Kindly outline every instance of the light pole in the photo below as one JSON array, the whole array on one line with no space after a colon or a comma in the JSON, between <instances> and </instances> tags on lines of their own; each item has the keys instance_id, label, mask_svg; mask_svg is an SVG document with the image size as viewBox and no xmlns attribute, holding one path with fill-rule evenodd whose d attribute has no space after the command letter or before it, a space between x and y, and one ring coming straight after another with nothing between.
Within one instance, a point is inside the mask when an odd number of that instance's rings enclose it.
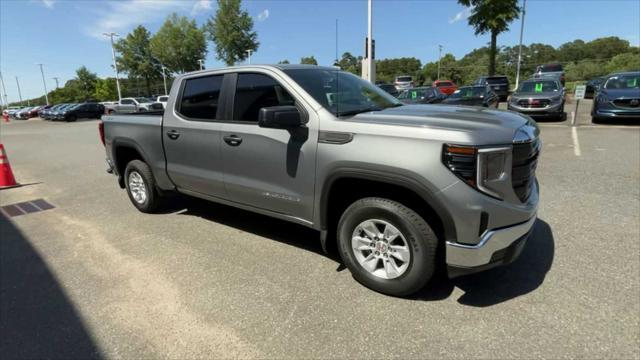
<instances>
[{"instance_id":1,"label":"light pole","mask_svg":"<svg viewBox=\"0 0 640 360\"><path fill-rule=\"evenodd\" d=\"M441 61L441 54L443 47L442 45L438 45L439 51L438 63L438 67L437 80L441 79L440 78L441 69L440 65Z\"/></svg>"},{"instance_id":2,"label":"light pole","mask_svg":"<svg viewBox=\"0 0 640 360\"><path fill-rule=\"evenodd\" d=\"M15 80L16 78L17 90L18 90L19 98L21 105L22 105L23 100L21 95L21 91L18 77L16 75Z\"/></svg>"},{"instance_id":3,"label":"light pole","mask_svg":"<svg viewBox=\"0 0 640 360\"><path fill-rule=\"evenodd\" d=\"M519 85L519 81L521 65L522 45L525 16L526 0L523 0L521 23L520 36L518 54L517 67L516 72L515 89L517 89Z\"/></svg>"},{"instance_id":4,"label":"light pole","mask_svg":"<svg viewBox=\"0 0 640 360\"><path fill-rule=\"evenodd\" d=\"M48 95L48 91L47 91L45 78L44 74L43 67L44 64L40 63L36 65L39 65L41 72L45 94L46 105L49 105Z\"/></svg>"},{"instance_id":5,"label":"light pole","mask_svg":"<svg viewBox=\"0 0 640 360\"><path fill-rule=\"evenodd\" d=\"M115 53L114 42L112 38L120 36L116 33L112 32L110 33L103 33L103 35L110 38L112 53L113 64L116 76L116 82L118 95L118 99L120 102L121 98L121 91L119 81L119 76L116 59Z\"/></svg>"},{"instance_id":6,"label":"light pole","mask_svg":"<svg viewBox=\"0 0 640 360\"><path fill-rule=\"evenodd\" d=\"M375 62L373 51L373 28L372 21L373 11L372 0L368 0L368 30L367 53L367 80L371 82L371 83L375 83L375 65L374 60Z\"/></svg>"},{"instance_id":7,"label":"light pole","mask_svg":"<svg viewBox=\"0 0 640 360\"><path fill-rule=\"evenodd\" d=\"M161 65L163 79L164 85L164 94L167 95L167 87L166 78L165 69L164 65Z\"/></svg>"},{"instance_id":8,"label":"light pole","mask_svg":"<svg viewBox=\"0 0 640 360\"><path fill-rule=\"evenodd\" d=\"M0 74L0 82L2 86L2 90L4 94L3 98L4 100L4 106L7 107L9 106L8 100L7 97L8 97L7 94L3 78L1 72ZM0 97L2 97L1 95Z\"/></svg>"},{"instance_id":9,"label":"light pole","mask_svg":"<svg viewBox=\"0 0 640 360\"><path fill-rule=\"evenodd\" d=\"M251 58L252 50L250 49L244 51L248 54L248 64L251 64Z\"/></svg>"},{"instance_id":10,"label":"light pole","mask_svg":"<svg viewBox=\"0 0 640 360\"><path fill-rule=\"evenodd\" d=\"M51 78L54 79L56 83L56 89L60 88L59 87L59 79L60 78L56 77Z\"/></svg>"},{"instance_id":11,"label":"light pole","mask_svg":"<svg viewBox=\"0 0 640 360\"><path fill-rule=\"evenodd\" d=\"M204 68L204 60L202 59L198 59L198 63L199 63L200 70L203 70Z\"/></svg>"}]
</instances>

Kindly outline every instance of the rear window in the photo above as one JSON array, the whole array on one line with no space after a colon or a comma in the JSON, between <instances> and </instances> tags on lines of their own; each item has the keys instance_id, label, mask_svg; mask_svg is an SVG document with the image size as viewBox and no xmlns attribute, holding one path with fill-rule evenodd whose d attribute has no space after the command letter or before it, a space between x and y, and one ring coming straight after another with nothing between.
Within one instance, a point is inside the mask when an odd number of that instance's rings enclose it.
<instances>
[{"instance_id":1,"label":"rear window","mask_svg":"<svg viewBox=\"0 0 640 360\"><path fill-rule=\"evenodd\" d=\"M440 82L435 86L439 87L452 86L454 85L450 82L446 82L446 81L444 82Z\"/></svg>"},{"instance_id":2,"label":"rear window","mask_svg":"<svg viewBox=\"0 0 640 360\"><path fill-rule=\"evenodd\" d=\"M218 107L218 102L222 85L223 75L215 75L202 77L186 79L180 101L179 113L184 116L193 120L203 120L201 121L215 120Z\"/></svg>"},{"instance_id":3,"label":"rear window","mask_svg":"<svg viewBox=\"0 0 640 360\"><path fill-rule=\"evenodd\" d=\"M562 72L563 68L561 64L548 64L544 65L541 65L537 68L536 72L542 72L540 73L551 72Z\"/></svg>"},{"instance_id":4,"label":"rear window","mask_svg":"<svg viewBox=\"0 0 640 360\"><path fill-rule=\"evenodd\" d=\"M492 85L499 84L506 84L508 83L508 79L505 77L490 77L492 78L487 78L486 81L487 83Z\"/></svg>"},{"instance_id":5,"label":"rear window","mask_svg":"<svg viewBox=\"0 0 640 360\"><path fill-rule=\"evenodd\" d=\"M399 82L410 82L412 81L412 77L410 76L399 76L401 77L396 77L396 81Z\"/></svg>"},{"instance_id":6,"label":"rear window","mask_svg":"<svg viewBox=\"0 0 640 360\"><path fill-rule=\"evenodd\" d=\"M159 97L158 100L158 101L163 102L167 102L168 100L168 96L161 96L163 97Z\"/></svg>"}]
</instances>

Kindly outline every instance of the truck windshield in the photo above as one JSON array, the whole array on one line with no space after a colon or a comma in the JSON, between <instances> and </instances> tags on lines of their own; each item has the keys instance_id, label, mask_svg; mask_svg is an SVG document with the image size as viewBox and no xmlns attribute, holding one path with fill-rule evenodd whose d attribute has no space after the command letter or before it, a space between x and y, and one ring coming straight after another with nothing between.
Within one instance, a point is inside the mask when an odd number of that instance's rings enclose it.
<instances>
[{"instance_id":1,"label":"truck windshield","mask_svg":"<svg viewBox=\"0 0 640 360\"><path fill-rule=\"evenodd\" d=\"M325 69L292 69L284 71L318 102L326 109L338 116L354 115L361 112L382 110L388 108L403 105L398 100L378 87L350 73L337 70Z\"/></svg>"}]
</instances>

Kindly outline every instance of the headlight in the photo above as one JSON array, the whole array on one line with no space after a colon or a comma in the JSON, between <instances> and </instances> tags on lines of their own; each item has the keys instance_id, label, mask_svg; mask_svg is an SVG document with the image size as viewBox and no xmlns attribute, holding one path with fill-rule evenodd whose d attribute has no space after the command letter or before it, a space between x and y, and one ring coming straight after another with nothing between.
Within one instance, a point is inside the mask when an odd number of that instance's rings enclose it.
<instances>
[{"instance_id":1,"label":"headlight","mask_svg":"<svg viewBox=\"0 0 640 360\"><path fill-rule=\"evenodd\" d=\"M510 101L510 103L514 104L518 102L520 99L516 97L512 96L509 101Z\"/></svg>"},{"instance_id":2,"label":"headlight","mask_svg":"<svg viewBox=\"0 0 640 360\"><path fill-rule=\"evenodd\" d=\"M562 98L563 98L561 94L560 96L554 97L553 97L550 99L552 103L557 103L561 102Z\"/></svg>"},{"instance_id":3,"label":"headlight","mask_svg":"<svg viewBox=\"0 0 640 360\"><path fill-rule=\"evenodd\" d=\"M609 102L609 101L608 97L607 97L603 95L599 95L598 97L597 95L597 102L600 103L605 103Z\"/></svg>"},{"instance_id":4,"label":"headlight","mask_svg":"<svg viewBox=\"0 0 640 360\"><path fill-rule=\"evenodd\" d=\"M502 200L506 191L510 189L509 175L512 152L511 146L491 147L489 148L481 147L450 145L445 145L443 152L443 162L452 172L466 183L477 190L495 198Z\"/></svg>"}]
</instances>

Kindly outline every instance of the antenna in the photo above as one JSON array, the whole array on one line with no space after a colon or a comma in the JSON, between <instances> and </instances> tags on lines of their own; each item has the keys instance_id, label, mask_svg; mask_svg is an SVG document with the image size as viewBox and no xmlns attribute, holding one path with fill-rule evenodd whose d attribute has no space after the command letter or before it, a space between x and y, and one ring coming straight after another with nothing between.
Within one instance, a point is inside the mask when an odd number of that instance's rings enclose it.
<instances>
[{"instance_id":1,"label":"antenna","mask_svg":"<svg viewBox=\"0 0 640 360\"><path fill-rule=\"evenodd\" d=\"M335 59L336 65L337 65L339 61L338 54L338 20L336 17L335 24Z\"/></svg>"}]
</instances>

